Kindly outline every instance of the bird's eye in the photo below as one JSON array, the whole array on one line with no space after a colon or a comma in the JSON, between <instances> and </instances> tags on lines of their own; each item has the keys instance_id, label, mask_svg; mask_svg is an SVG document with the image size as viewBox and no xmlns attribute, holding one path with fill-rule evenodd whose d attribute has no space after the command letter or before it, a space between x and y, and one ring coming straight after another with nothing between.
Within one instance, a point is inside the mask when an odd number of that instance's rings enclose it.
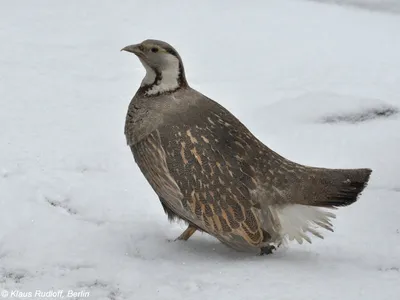
<instances>
[{"instance_id":1,"label":"bird's eye","mask_svg":"<svg viewBox=\"0 0 400 300\"><path fill-rule=\"evenodd\" d=\"M158 48L154 47L152 49L151 47L151 52L156 53L158 52Z\"/></svg>"}]
</instances>

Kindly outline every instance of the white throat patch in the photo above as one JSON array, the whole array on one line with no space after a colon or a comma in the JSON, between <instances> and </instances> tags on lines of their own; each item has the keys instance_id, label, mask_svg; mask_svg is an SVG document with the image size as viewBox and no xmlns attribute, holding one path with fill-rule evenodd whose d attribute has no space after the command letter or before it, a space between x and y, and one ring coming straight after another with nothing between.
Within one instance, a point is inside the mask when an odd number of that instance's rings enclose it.
<instances>
[{"instance_id":1,"label":"white throat patch","mask_svg":"<svg viewBox=\"0 0 400 300\"><path fill-rule=\"evenodd\" d=\"M156 78L156 74L153 69L149 66L141 59L140 59L142 63L146 70L146 75L142 81L141 86L149 85L153 84L151 88L144 93L147 95L152 95L169 91L175 90L179 85L178 79L180 74L179 65L179 60L174 56L170 54L166 54L166 59L167 61L165 65L165 69L161 71L161 80L154 82Z\"/></svg>"}]
</instances>

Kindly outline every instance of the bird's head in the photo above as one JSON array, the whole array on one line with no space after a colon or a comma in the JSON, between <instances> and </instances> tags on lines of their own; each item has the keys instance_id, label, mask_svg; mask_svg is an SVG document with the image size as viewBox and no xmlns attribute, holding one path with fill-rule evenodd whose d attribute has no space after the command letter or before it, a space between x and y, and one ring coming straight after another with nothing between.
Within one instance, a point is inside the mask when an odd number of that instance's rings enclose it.
<instances>
[{"instance_id":1,"label":"bird's head","mask_svg":"<svg viewBox=\"0 0 400 300\"><path fill-rule=\"evenodd\" d=\"M172 46L165 42L157 40L146 40L141 43L130 45L125 47L120 51L125 51L133 53L139 58L146 70L146 75L142 82L140 90L147 96L157 95L174 91L180 88L188 86L185 76L183 64L180 56L176 50Z\"/></svg>"}]
</instances>

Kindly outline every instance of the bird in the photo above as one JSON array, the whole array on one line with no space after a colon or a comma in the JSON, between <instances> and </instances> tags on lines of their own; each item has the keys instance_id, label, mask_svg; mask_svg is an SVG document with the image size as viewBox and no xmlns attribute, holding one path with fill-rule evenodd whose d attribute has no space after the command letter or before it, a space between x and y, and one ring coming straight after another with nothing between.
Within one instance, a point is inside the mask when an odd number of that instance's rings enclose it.
<instances>
[{"instance_id":1,"label":"bird","mask_svg":"<svg viewBox=\"0 0 400 300\"><path fill-rule=\"evenodd\" d=\"M313 237L324 238L321 230L333 231L332 221L335 217L335 209L355 203L369 182L372 170L368 168L350 169L332 169L306 166L290 160L278 154L263 143L236 117L223 106L188 85L182 58L173 46L164 41L148 39L140 43L127 46L120 50L136 54L145 69L146 73L128 108L124 131L127 143L139 168L159 199L170 221L183 220L189 227L176 239L186 241L197 231L209 234L227 246L237 250L261 255L274 253L281 244L296 240L300 245L305 241L311 243Z\"/></svg>"}]
</instances>

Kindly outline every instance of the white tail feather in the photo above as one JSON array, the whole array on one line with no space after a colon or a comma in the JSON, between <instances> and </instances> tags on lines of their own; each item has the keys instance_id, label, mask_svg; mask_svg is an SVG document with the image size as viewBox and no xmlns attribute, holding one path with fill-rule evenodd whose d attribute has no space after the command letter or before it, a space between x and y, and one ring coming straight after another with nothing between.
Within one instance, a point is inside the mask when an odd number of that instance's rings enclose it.
<instances>
[{"instance_id":1,"label":"white tail feather","mask_svg":"<svg viewBox=\"0 0 400 300\"><path fill-rule=\"evenodd\" d=\"M294 205L289 205L275 210L274 214L278 219L280 223L280 231L282 238L288 238L290 241L295 240L300 244L302 244L304 239L311 244L311 238L306 234L310 233L315 236L323 239L322 234L318 230L320 227L330 231L333 231L331 220L336 217L334 213L328 211L322 208L296 204Z\"/></svg>"}]
</instances>

